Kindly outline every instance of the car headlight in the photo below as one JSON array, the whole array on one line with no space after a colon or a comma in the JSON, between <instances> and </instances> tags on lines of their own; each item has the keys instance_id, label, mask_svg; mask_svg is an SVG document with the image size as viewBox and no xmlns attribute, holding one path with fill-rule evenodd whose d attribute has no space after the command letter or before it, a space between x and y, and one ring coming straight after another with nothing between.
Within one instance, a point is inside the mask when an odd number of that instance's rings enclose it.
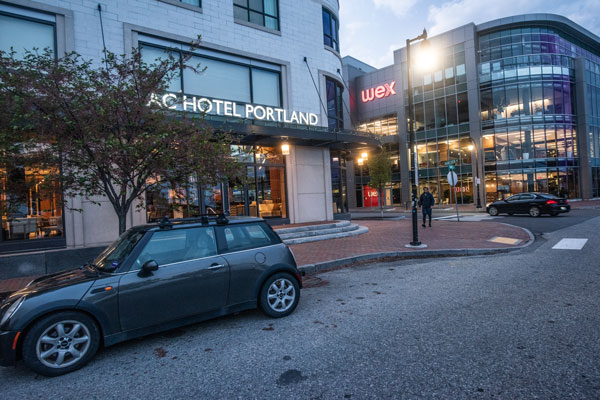
<instances>
[{"instance_id":1,"label":"car headlight","mask_svg":"<svg viewBox=\"0 0 600 400\"><path fill-rule=\"evenodd\" d=\"M13 303L6 311L3 316L1 321L0 322L0 326L2 326L14 315L21 305L25 299L25 297L21 297L21 298Z\"/></svg>"}]
</instances>

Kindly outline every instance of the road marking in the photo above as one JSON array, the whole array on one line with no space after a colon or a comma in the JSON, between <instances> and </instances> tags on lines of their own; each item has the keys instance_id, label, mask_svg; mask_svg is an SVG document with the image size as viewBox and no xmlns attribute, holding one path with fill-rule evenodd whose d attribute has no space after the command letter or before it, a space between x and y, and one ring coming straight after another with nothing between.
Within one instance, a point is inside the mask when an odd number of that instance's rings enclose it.
<instances>
[{"instance_id":1,"label":"road marking","mask_svg":"<svg viewBox=\"0 0 600 400\"><path fill-rule=\"evenodd\" d=\"M465 221L476 222L495 219L500 218L504 218L502 217L495 216L497 217L495 217L487 215L461 215L460 218L461 221ZM431 218L434 220L452 220L456 221L457 218L456 215L451 215L447 216Z\"/></svg>"},{"instance_id":2,"label":"road marking","mask_svg":"<svg viewBox=\"0 0 600 400\"><path fill-rule=\"evenodd\" d=\"M553 249L576 250L581 250L585 245L588 240L588 239L565 238L563 238L556 244L551 248Z\"/></svg>"},{"instance_id":3,"label":"road marking","mask_svg":"<svg viewBox=\"0 0 600 400\"><path fill-rule=\"evenodd\" d=\"M516 245L522 242L522 240L520 239L505 237L497 236L495 236L490 239L487 241L498 243L512 245Z\"/></svg>"}]
</instances>

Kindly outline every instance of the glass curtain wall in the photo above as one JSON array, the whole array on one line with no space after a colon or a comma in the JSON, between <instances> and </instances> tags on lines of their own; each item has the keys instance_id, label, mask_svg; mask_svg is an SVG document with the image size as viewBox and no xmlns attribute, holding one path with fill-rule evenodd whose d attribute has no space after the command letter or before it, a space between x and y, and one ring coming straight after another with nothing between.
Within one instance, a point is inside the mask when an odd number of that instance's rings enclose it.
<instances>
[{"instance_id":1,"label":"glass curtain wall","mask_svg":"<svg viewBox=\"0 0 600 400\"><path fill-rule=\"evenodd\" d=\"M346 175L346 152L342 151L337 151L331 150L331 172L332 188L333 210L334 213L341 213L348 212Z\"/></svg>"},{"instance_id":2,"label":"glass curtain wall","mask_svg":"<svg viewBox=\"0 0 600 400\"><path fill-rule=\"evenodd\" d=\"M577 146L577 128L575 116L574 57L580 54L592 55L566 39L564 34L550 27L538 26L528 26L484 34L479 39L480 61L479 68L481 111L484 153L486 201L491 201L524 191L541 191L572 198L580 197L579 186L579 158Z\"/></svg>"},{"instance_id":3,"label":"glass curtain wall","mask_svg":"<svg viewBox=\"0 0 600 400\"><path fill-rule=\"evenodd\" d=\"M469 134L469 122L464 43L442 50L441 61L428 73L420 73L416 66L412 66L414 112L413 117L415 125L419 183L419 194L427 185L438 204L469 203L473 201L472 155L469 147L472 143ZM454 189L449 186L446 178L450 165L454 165L459 181Z\"/></svg>"}]
</instances>

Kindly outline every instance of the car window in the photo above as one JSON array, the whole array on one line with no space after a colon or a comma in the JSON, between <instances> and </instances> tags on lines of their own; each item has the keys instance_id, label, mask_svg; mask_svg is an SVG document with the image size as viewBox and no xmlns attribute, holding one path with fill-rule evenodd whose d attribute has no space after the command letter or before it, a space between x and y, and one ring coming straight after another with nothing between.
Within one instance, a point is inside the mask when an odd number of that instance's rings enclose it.
<instances>
[{"instance_id":1,"label":"car window","mask_svg":"<svg viewBox=\"0 0 600 400\"><path fill-rule=\"evenodd\" d=\"M136 267L139 268L146 262L150 260L156 261L159 266L217 255L217 248L214 230L212 227L197 227L195 228L180 229L161 231L156 231L153 235L136 260Z\"/></svg>"},{"instance_id":2,"label":"car window","mask_svg":"<svg viewBox=\"0 0 600 400\"><path fill-rule=\"evenodd\" d=\"M535 196L530 194L524 194L522 195L521 196L521 200L530 200L535 199Z\"/></svg>"},{"instance_id":3,"label":"car window","mask_svg":"<svg viewBox=\"0 0 600 400\"><path fill-rule=\"evenodd\" d=\"M253 224L242 224L230 225L226 227L222 227L225 238L227 249L227 251L237 251L266 246L273 244L277 242L273 234L269 232L267 227L255 223Z\"/></svg>"},{"instance_id":4,"label":"car window","mask_svg":"<svg viewBox=\"0 0 600 400\"><path fill-rule=\"evenodd\" d=\"M522 200L521 199L521 195L519 194L517 195L515 195L508 198L507 201L511 202L512 201Z\"/></svg>"}]
</instances>

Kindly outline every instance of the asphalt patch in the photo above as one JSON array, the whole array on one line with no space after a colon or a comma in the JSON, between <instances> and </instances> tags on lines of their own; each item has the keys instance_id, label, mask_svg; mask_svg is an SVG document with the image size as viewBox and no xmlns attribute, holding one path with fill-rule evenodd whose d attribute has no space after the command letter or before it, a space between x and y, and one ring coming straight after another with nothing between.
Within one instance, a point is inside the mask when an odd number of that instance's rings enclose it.
<instances>
[{"instance_id":1,"label":"asphalt patch","mask_svg":"<svg viewBox=\"0 0 600 400\"><path fill-rule=\"evenodd\" d=\"M295 369L291 369L281 374L277 381L278 385L284 385L297 384L309 378L302 375L301 371Z\"/></svg>"}]
</instances>

